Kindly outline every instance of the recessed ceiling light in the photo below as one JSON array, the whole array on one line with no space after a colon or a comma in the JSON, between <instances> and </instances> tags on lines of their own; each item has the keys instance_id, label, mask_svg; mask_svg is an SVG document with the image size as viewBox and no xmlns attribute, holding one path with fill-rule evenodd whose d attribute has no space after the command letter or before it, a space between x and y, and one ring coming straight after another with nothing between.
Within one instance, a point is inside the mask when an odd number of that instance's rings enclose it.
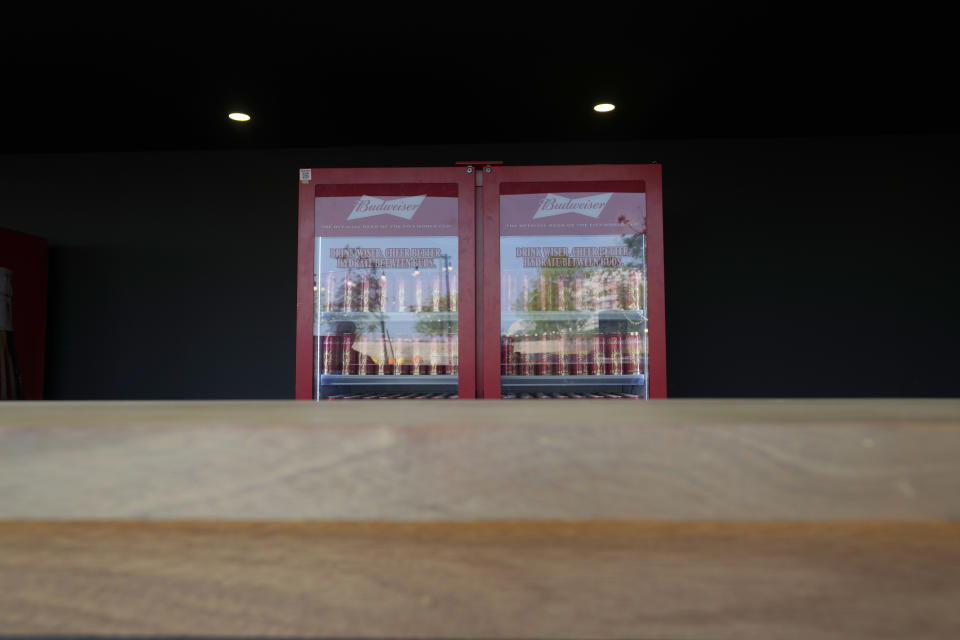
<instances>
[{"instance_id":1,"label":"recessed ceiling light","mask_svg":"<svg viewBox=\"0 0 960 640\"><path fill-rule=\"evenodd\" d=\"M598 112L609 112L615 110L615 105L608 103L602 103L594 106L594 110Z\"/></svg>"},{"instance_id":2,"label":"recessed ceiling light","mask_svg":"<svg viewBox=\"0 0 960 640\"><path fill-rule=\"evenodd\" d=\"M241 122L245 122L250 120L251 118L248 114L239 112L234 112L227 115L232 120Z\"/></svg>"}]
</instances>

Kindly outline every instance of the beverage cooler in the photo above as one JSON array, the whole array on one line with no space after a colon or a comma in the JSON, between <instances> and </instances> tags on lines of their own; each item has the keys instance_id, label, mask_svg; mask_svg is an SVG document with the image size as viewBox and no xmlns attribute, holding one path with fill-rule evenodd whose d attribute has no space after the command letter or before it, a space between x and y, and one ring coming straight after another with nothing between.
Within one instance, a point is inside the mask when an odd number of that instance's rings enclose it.
<instances>
[{"instance_id":1,"label":"beverage cooler","mask_svg":"<svg viewBox=\"0 0 960 640\"><path fill-rule=\"evenodd\" d=\"M479 161L448 167L377 169L301 169L300 188L296 397L300 399L454 398L639 399L666 397L662 224L659 164L517 167Z\"/></svg>"}]
</instances>

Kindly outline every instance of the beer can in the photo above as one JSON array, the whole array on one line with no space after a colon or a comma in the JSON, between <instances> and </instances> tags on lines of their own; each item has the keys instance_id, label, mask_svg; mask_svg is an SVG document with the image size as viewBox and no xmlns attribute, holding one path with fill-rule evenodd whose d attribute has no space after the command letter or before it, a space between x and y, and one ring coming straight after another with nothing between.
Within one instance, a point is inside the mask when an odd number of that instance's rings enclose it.
<instances>
[{"instance_id":1,"label":"beer can","mask_svg":"<svg viewBox=\"0 0 960 640\"><path fill-rule=\"evenodd\" d=\"M581 376L586 374L587 370L586 363L587 351L586 340L582 334L576 334L574 341L574 345L572 371L572 375Z\"/></svg>"},{"instance_id":2,"label":"beer can","mask_svg":"<svg viewBox=\"0 0 960 640\"><path fill-rule=\"evenodd\" d=\"M605 336L601 333L596 333L591 336L591 354L589 365L589 375L605 375Z\"/></svg>"},{"instance_id":3,"label":"beer can","mask_svg":"<svg viewBox=\"0 0 960 640\"><path fill-rule=\"evenodd\" d=\"M357 361L357 375L367 375L368 371L367 367L368 363L368 358L367 354L368 350L368 338L365 333L354 338L353 343L358 353L354 356Z\"/></svg>"},{"instance_id":4,"label":"beer can","mask_svg":"<svg viewBox=\"0 0 960 640\"><path fill-rule=\"evenodd\" d=\"M630 296L634 305L628 308L632 309L641 309L643 305L644 286L643 279L643 272L639 269L632 269L629 278L631 292Z\"/></svg>"},{"instance_id":5,"label":"beer can","mask_svg":"<svg viewBox=\"0 0 960 640\"><path fill-rule=\"evenodd\" d=\"M539 277L539 310L546 311L550 309L549 283L546 277L546 275L541 273Z\"/></svg>"},{"instance_id":6,"label":"beer can","mask_svg":"<svg viewBox=\"0 0 960 640\"><path fill-rule=\"evenodd\" d=\"M397 274L395 278L396 282L396 311L401 312L406 311L406 276L403 274Z\"/></svg>"},{"instance_id":7,"label":"beer can","mask_svg":"<svg viewBox=\"0 0 960 640\"><path fill-rule=\"evenodd\" d=\"M377 375L378 371L378 365L376 356L379 346L377 343L377 339L369 335L364 335L362 342L360 353L362 366L366 369L366 375Z\"/></svg>"},{"instance_id":8,"label":"beer can","mask_svg":"<svg viewBox=\"0 0 960 640\"><path fill-rule=\"evenodd\" d=\"M326 296L325 311L332 312L336 310L336 273L332 271L327 274L326 281Z\"/></svg>"},{"instance_id":9,"label":"beer can","mask_svg":"<svg viewBox=\"0 0 960 640\"><path fill-rule=\"evenodd\" d=\"M522 283L521 298L519 307L521 311L529 311L531 306L530 295L530 279L528 274L524 273L522 276Z\"/></svg>"},{"instance_id":10,"label":"beer can","mask_svg":"<svg viewBox=\"0 0 960 640\"><path fill-rule=\"evenodd\" d=\"M634 310L639 308L638 294L639 292L635 280L636 269L629 269L625 276L623 302L623 308L629 310Z\"/></svg>"},{"instance_id":11,"label":"beer can","mask_svg":"<svg viewBox=\"0 0 960 640\"><path fill-rule=\"evenodd\" d=\"M371 287L371 277L365 273L359 277L361 277L361 293L360 310L363 312L370 312Z\"/></svg>"},{"instance_id":12,"label":"beer can","mask_svg":"<svg viewBox=\"0 0 960 640\"><path fill-rule=\"evenodd\" d=\"M514 351L513 336L507 335L501 335L501 375L505 376L514 375L513 370Z\"/></svg>"},{"instance_id":13,"label":"beer can","mask_svg":"<svg viewBox=\"0 0 960 640\"><path fill-rule=\"evenodd\" d=\"M386 339L384 333L379 334L378 356L376 366L376 375L382 376L387 375L388 364Z\"/></svg>"},{"instance_id":14,"label":"beer can","mask_svg":"<svg viewBox=\"0 0 960 640\"><path fill-rule=\"evenodd\" d=\"M380 312L384 312L387 311L387 297L389 280L387 274L383 272L380 276L378 295L378 302L376 310Z\"/></svg>"},{"instance_id":15,"label":"beer can","mask_svg":"<svg viewBox=\"0 0 960 640\"><path fill-rule=\"evenodd\" d=\"M452 333L447 335L448 353L448 368L447 370L449 375L458 375L458 362L459 358L458 347L458 334Z\"/></svg>"},{"instance_id":16,"label":"beer can","mask_svg":"<svg viewBox=\"0 0 960 640\"><path fill-rule=\"evenodd\" d=\"M641 373L641 338L639 332L631 332L627 334L624 349L625 353L624 374L629 375L637 375Z\"/></svg>"},{"instance_id":17,"label":"beer can","mask_svg":"<svg viewBox=\"0 0 960 640\"><path fill-rule=\"evenodd\" d=\"M548 334L544 333L539 335L537 341L537 366L535 370L535 375L551 375L550 364L550 343Z\"/></svg>"},{"instance_id":18,"label":"beer can","mask_svg":"<svg viewBox=\"0 0 960 640\"><path fill-rule=\"evenodd\" d=\"M399 337L393 340L394 347L392 359L393 369L392 371L393 375L402 375L404 372L404 367L406 363L405 347L406 343L405 338Z\"/></svg>"},{"instance_id":19,"label":"beer can","mask_svg":"<svg viewBox=\"0 0 960 640\"><path fill-rule=\"evenodd\" d=\"M449 311L454 312L458 311L458 282L456 273L451 273L450 277L449 302L448 307Z\"/></svg>"},{"instance_id":20,"label":"beer can","mask_svg":"<svg viewBox=\"0 0 960 640\"><path fill-rule=\"evenodd\" d=\"M428 368L428 375L442 375L443 373L441 362L441 350L440 335L435 335L430 337L430 348Z\"/></svg>"},{"instance_id":21,"label":"beer can","mask_svg":"<svg viewBox=\"0 0 960 640\"><path fill-rule=\"evenodd\" d=\"M440 305L441 301L441 287L440 276L439 274L435 274L432 279L431 296L431 308L433 312L439 312L441 309Z\"/></svg>"},{"instance_id":22,"label":"beer can","mask_svg":"<svg viewBox=\"0 0 960 640\"><path fill-rule=\"evenodd\" d=\"M622 336L618 333L612 333L607 335L607 349L608 353L607 364L607 371L608 375L622 375L623 371L622 366L623 349L622 344L623 343Z\"/></svg>"},{"instance_id":23,"label":"beer can","mask_svg":"<svg viewBox=\"0 0 960 640\"><path fill-rule=\"evenodd\" d=\"M321 373L324 375L338 374L340 370L340 337L334 334L324 335L323 344L323 356Z\"/></svg>"},{"instance_id":24,"label":"beer can","mask_svg":"<svg viewBox=\"0 0 960 640\"><path fill-rule=\"evenodd\" d=\"M560 334L557 332L552 332L548 337L547 365L547 375L559 375L561 368L562 351L560 345Z\"/></svg>"},{"instance_id":25,"label":"beer can","mask_svg":"<svg viewBox=\"0 0 960 640\"><path fill-rule=\"evenodd\" d=\"M610 290L611 286L609 274L599 269L595 283L595 294L597 302L597 310L607 310L611 309L610 300L611 294Z\"/></svg>"},{"instance_id":26,"label":"beer can","mask_svg":"<svg viewBox=\"0 0 960 640\"><path fill-rule=\"evenodd\" d=\"M580 311L585 309L585 283L583 277L578 277L574 280L573 301L573 311Z\"/></svg>"},{"instance_id":27,"label":"beer can","mask_svg":"<svg viewBox=\"0 0 960 640\"><path fill-rule=\"evenodd\" d=\"M563 311L567 309L567 305L566 284L562 278L556 282L556 310Z\"/></svg>"},{"instance_id":28,"label":"beer can","mask_svg":"<svg viewBox=\"0 0 960 640\"><path fill-rule=\"evenodd\" d=\"M557 375L566 376L571 374L572 364L571 342L566 333L560 333L557 341L558 347L558 355L559 365Z\"/></svg>"},{"instance_id":29,"label":"beer can","mask_svg":"<svg viewBox=\"0 0 960 640\"><path fill-rule=\"evenodd\" d=\"M352 375L356 373L356 366L354 362L354 352L353 348L354 334L344 334L342 341L342 373L345 375Z\"/></svg>"},{"instance_id":30,"label":"beer can","mask_svg":"<svg viewBox=\"0 0 960 640\"><path fill-rule=\"evenodd\" d=\"M348 273L345 277L343 307L343 311L348 312L353 312L353 294L355 286L352 275Z\"/></svg>"},{"instance_id":31,"label":"beer can","mask_svg":"<svg viewBox=\"0 0 960 640\"><path fill-rule=\"evenodd\" d=\"M610 280L610 285L608 289L610 293L610 309L624 309L625 283L624 273L622 269L617 269L610 272L609 276Z\"/></svg>"},{"instance_id":32,"label":"beer can","mask_svg":"<svg viewBox=\"0 0 960 640\"><path fill-rule=\"evenodd\" d=\"M529 351L531 344L530 336L521 336L515 339L515 348L519 338L520 349L515 349L517 356L517 374L523 376L528 376L533 375L533 370L532 355Z\"/></svg>"},{"instance_id":33,"label":"beer can","mask_svg":"<svg viewBox=\"0 0 960 640\"><path fill-rule=\"evenodd\" d=\"M422 336L418 336L412 337L411 375L421 375L422 371L423 359Z\"/></svg>"},{"instance_id":34,"label":"beer can","mask_svg":"<svg viewBox=\"0 0 960 640\"><path fill-rule=\"evenodd\" d=\"M424 302L423 279L415 276L414 308L416 313L421 313L424 308Z\"/></svg>"}]
</instances>

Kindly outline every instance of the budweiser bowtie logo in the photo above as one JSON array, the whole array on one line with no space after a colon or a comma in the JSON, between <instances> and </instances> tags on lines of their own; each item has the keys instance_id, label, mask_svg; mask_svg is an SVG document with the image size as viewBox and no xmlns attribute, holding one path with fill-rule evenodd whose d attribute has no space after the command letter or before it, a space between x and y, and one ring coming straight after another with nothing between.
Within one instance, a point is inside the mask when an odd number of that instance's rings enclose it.
<instances>
[{"instance_id":1,"label":"budweiser bowtie logo","mask_svg":"<svg viewBox=\"0 0 960 640\"><path fill-rule=\"evenodd\" d=\"M347 220L351 220L386 214L397 216L410 221L425 200L426 195L415 196L386 200L364 195L356 203Z\"/></svg>"},{"instance_id":2,"label":"budweiser bowtie logo","mask_svg":"<svg viewBox=\"0 0 960 640\"><path fill-rule=\"evenodd\" d=\"M598 218L611 197L613 193L608 193L576 198L569 198L553 194L547 194L541 202L533 218L539 218L553 216L568 213L577 213L594 218Z\"/></svg>"}]
</instances>

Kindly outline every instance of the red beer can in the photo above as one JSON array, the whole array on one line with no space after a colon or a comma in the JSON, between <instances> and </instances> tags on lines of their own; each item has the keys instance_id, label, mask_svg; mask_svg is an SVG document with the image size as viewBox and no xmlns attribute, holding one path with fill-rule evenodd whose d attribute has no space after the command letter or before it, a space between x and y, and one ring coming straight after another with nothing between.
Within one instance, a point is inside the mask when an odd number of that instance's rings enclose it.
<instances>
[{"instance_id":1,"label":"red beer can","mask_svg":"<svg viewBox=\"0 0 960 640\"><path fill-rule=\"evenodd\" d=\"M566 283L562 278L556 282L556 309L562 311L567 309L567 302Z\"/></svg>"},{"instance_id":2,"label":"red beer can","mask_svg":"<svg viewBox=\"0 0 960 640\"><path fill-rule=\"evenodd\" d=\"M323 342L323 355L321 373L324 375L339 374L341 363L340 352L340 337L334 334L324 336Z\"/></svg>"},{"instance_id":3,"label":"red beer can","mask_svg":"<svg viewBox=\"0 0 960 640\"><path fill-rule=\"evenodd\" d=\"M427 370L429 375L443 375L444 372L441 361L441 341L439 335L430 336L430 346L429 361Z\"/></svg>"},{"instance_id":4,"label":"red beer can","mask_svg":"<svg viewBox=\"0 0 960 640\"><path fill-rule=\"evenodd\" d=\"M448 367L447 371L449 375L458 375L458 360L459 356L458 351L458 335L453 333L447 335L448 355Z\"/></svg>"},{"instance_id":5,"label":"red beer can","mask_svg":"<svg viewBox=\"0 0 960 640\"><path fill-rule=\"evenodd\" d=\"M531 306L530 295L530 282L528 274L524 273L522 276L522 283L521 298L519 306L519 310L524 311L529 311Z\"/></svg>"},{"instance_id":6,"label":"red beer can","mask_svg":"<svg viewBox=\"0 0 960 640\"><path fill-rule=\"evenodd\" d=\"M586 286L583 277L579 277L574 280L573 303L573 311L580 311L585 309L585 292Z\"/></svg>"},{"instance_id":7,"label":"red beer can","mask_svg":"<svg viewBox=\"0 0 960 640\"><path fill-rule=\"evenodd\" d=\"M533 370L532 355L529 351L532 343L529 336L520 336L519 341L521 346L520 350L516 350L517 356L517 375L525 376L529 376L533 375Z\"/></svg>"},{"instance_id":8,"label":"red beer can","mask_svg":"<svg viewBox=\"0 0 960 640\"><path fill-rule=\"evenodd\" d=\"M376 366L376 375L383 376L388 374L388 363L386 338L384 334L380 332L379 336L378 355Z\"/></svg>"},{"instance_id":9,"label":"red beer can","mask_svg":"<svg viewBox=\"0 0 960 640\"><path fill-rule=\"evenodd\" d=\"M441 283L439 274L435 274L432 279L431 298L431 310L438 313L441 309Z\"/></svg>"},{"instance_id":10,"label":"red beer can","mask_svg":"<svg viewBox=\"0 0 960 640\"><path fill-rule=\"evenodd\" d=\"M586 341L582 334L577 334L574 340L574 346L572 370L572 375L581 376L587 374L586 360L587 350Z\"/></svg>"},{"instance_id":11,"label":"red beer can","mask_svg":"<svg viewBox=\"0 0 960 640\"><path fill-rule=\"evenodd\" d=\"M357 361L357 369L356 373L359 375L366 375L369 373L368 366L368 358L367 354L368 348L368 338L364 333L359 336L355 336L353 342L354 346L356 347L357 353L354 357Z\"/></svg>"},{"instance_id":12,"label":"red beer can","mask_svg":"<svg viewBox=\"0 0 960 640\"><path fill-rule=\"evenodd\" d=\"M342 371L343 375L355 375L357 371L356 363L355 363L353 346L354 336L353 334L344 334L342 340Z\"/></svg>"},{"instance_id":13,"label":"red beer can","mask_svg":"<svg viewBox=\"0 0 960 640\"><path fill-rule=\"evenodd\" d=\"M539 301L540 303L539 310L545 311L550 309L549 283L545 275L541 273L539 277Z\"/></svg>"},{"instance_id":14,"label":"red beer can","mask_svg":"<svg viewBox=\"0 0 960 640\"><path fill-rule=\"evenodd\" d=\"M412 375L422 375L423 371L424 357L423 359L422 337L418 335L412 338L411 374Z\"/></svg>"},{"instance_id":15,"label":"red beer can","mask_svg":"<svg viewBox=\"0 0 960 640\"><path fill-rule=\"evenodd\" d=\"M449 295L448 310L452 312L458 311L458 285L456 273L451 273L449 287Z\"/></svg>"},{"instance_id":16,"label":"red beer can","mask_svg":"<svg viewBox=\"0 0 960 640\"><path fill-rule=\"evenodd\" d=\"M403 369L405 362L405 340L401 337L393 339L393 351L391 360L392 362L392 375L404 375L404 370Z\"/></svg>"},{"instance_id":17,"label":"red beer can","mask_svg":"<svg viewBox=\"0 0 960 640\"><path fill-rule=\"evenodd\" d=\"M370 312L371 290L371 277L365 273L360 276L361 280L361 291L360 310L363 312Z\"/></svg>"},{"instance_id":18,"label":"red beer can","mask_svg":"<svg viewBox=\"0 0 960 640\"><path fill-rule=\"evenodd\" d=\"M559 365L557 375L567 376L571 374L573 361L571 350L571 342L566 333L561 333L557 342L558 346L558 355Z\"/></svg>"},{"instance_id":19,"label":"red beer can","mask_svg":"<svg viewBox=\"0 0 960 640\"><path fill-rule=\"evenodd\" d=\"M343 301L343 311L348 312L354 311L353 305L354 291L356 287L353 275L348 273L345 277Z\"/></svg>"},{"instance_id":20,"label":"red beer can","mask_svg":"<svg viewBox=\"0 0 960 640\"><path fill-rule=\"evenodd\" d=\"M622 375L623 342L622 337L619 333L607 334L607 348L608 352L607 365L607 373L610 375Z\"/></svg>"},{"instance_id":21,"label":"red beer can","mask_svg":"<svg viewBox=\"0 0 960 640\"><path fill-rule=\"evenodd\" d=\"M387 301L388 285L389 283L387 273L380 274L379 283L378 296L376 310L382 312L387 311Z\"/></svg>"},{"instance_id":22,"label":"red beer can","mask_svg":"<svg viewBox=\"0 0 960 640\"><path fill-rule=\"evenodd\" d=\"M626 291L626 309L633 310L642 308L642 275L640 269L632 269L628 272Z\"/></svg>"},{"instance_id":23,"label":"red beer can","mask_svg":"<svg viewBox=\"0 0 960 640\"><path fill-rule=\"evenodd\" d=\"M325 311L332 312L336 310L336 272L331 271L327 274L326 283L326 291L325 289L326 298Z\"/></svg>"},{"instance_id":24,"label":"red beer can","mask_svg":"<svg viewBox=\"0 0 960 640\"><path fill-rule=\"evenodd\" d=\"M501 335L501 375L505 376L514 375L514 366L513 368L514 353L513 336L507 335Z\"/></svg>"},{"instance_id":25,"label":"red beer can","mask_svg":"<svg viewBox=\"0 0 960 640\"><path fill-rule=\"evenodd\" d=\"M406 311L406 278L405 274L399 273L393 278L396 282L396 311L401 312Z\"/></svg>"},{"instance_id":26,"label":"red beer can","mask_svg":"<svg viewBox=\"0 0 960 640\"><path fill-rule=\"evenodd\" d=\"M533 363L533 374L538 376L547 375L546 348L546 344L545 336L541 334L537 334L530 337L531 358Z\"/></svg>"},{"instance_id":27,"label":"red beer can","mask_svg":"<svg viewBox=\"0 0 960 640\"><path fill-rule=\"evenodd\" d=\"M605 336L601 333L596 333L591 336L591 354L589 365L589 375L604 375L606 371L605 362Z\"/></svg>"},{"instance_id":28,"label":"red beer can","mask_svg":"<svg viewBox=\"0 0 960 640\"><path fill-rule=\"evenodd\" d=\"M642 344L639 332L631 332L627 334L624 350L625 352L625 358L624 373L628 375L636 375L641 373Z\"/></svg>"},{"instance_id":29,"label":"red beer can","mask_svg":"<svg viewBox=\"0 0 960 640\"><path fill-rule=\"evenodd\" d=\"M420 313L424 310L424 294L423 279L419 277L415 277L414 294L414 306L415 312Z\"/></svg>"}]
</instances>

